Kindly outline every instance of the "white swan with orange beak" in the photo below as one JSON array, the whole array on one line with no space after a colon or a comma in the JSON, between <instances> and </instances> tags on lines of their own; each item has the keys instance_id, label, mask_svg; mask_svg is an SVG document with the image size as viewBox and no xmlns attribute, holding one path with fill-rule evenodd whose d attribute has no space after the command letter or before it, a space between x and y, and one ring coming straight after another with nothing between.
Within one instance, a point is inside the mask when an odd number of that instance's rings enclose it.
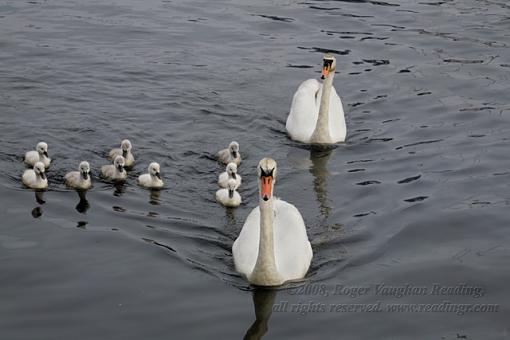
<instances>
[{"instance_id":1,"label":"white swan with orange beak","mask_svg":"<svg viewBox=\"0 0 510 340\"><path fill-rule=\"evenodd\" d=\"M286 128L289 135L293 140L311 144L333 144L339 142L344 142L346 137L346 126L343 108L341 100L333 86L333 81L336 68L336 60L331 54L326 54L323 59L322 76L324 80L323 85L315 79L308 79L301 84L294 95L289 115L286 122Z\"/></svg>"},{"instance_id":2,"label":"white swan with orange beak","mask_svg":"<svg viewBox=\"0 0 510 340\"><path fill-rule=\"evenodd\" d=\"M294 205L273 197L273 190L277 172L276 162L270 158L265 158L260 161L258 168L259 195L259 206L253 209L247 218L238 238L234 242L232 250L236 270L245 276L251 284L262 286L277 286L289 281L301 279L305 276L309 268L313 254L308 238L305 224L299 211Z\"/></svg>"}]
</instances>

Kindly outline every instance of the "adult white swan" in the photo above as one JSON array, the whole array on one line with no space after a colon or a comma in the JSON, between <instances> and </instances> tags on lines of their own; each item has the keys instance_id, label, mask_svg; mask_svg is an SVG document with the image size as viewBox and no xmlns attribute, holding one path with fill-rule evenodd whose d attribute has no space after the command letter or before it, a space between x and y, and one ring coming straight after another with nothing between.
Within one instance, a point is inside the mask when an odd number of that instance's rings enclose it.
<instances>
[{"instance_id":1,"label":"adult white swan","mask_svg":"<svg viewBox=\"0 0 510 340\"><path fill-rule=\"evenodd\" d=\"M332 55L326 54L323 59L322 78L324 80L323 85L315 79L309 79L303 82L295 93L293 99L289 115L286 122L286 128L288 133L292 139L305 143L316 144L332 144L345 141L346 133L346 127L344 113L341 100L333 86L333 81L336 68L336 60Z\"/></svg>"},{"instance_id":2,"label":"adult white swan","mask_svg":"<svg viewBox=\"0 0 510 340\"><path fill-rule=\"evenodd\" d=\"M245 275L251 284L263 286L275 286L280 285L287 281L301 279L306 275L313 255L303 219L296 207L291 204L273 197L273 189L277 171L276 162L270 158L265 158L260 161L258 169L258 181L260 194L259 201L259 207L254 208L247 218L239 236L233 244L233 254L236 270Z\"/></svg>"}]
</instances>

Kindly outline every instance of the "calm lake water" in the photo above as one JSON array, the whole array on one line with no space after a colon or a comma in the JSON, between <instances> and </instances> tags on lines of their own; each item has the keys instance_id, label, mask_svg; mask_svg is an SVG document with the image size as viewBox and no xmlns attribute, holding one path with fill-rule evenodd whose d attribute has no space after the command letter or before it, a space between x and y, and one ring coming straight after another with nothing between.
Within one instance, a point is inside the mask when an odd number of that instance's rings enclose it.
<instances>
[{"instance_id":1,"label":"calm lake water","mask_svg":"<svg viewBox=\"0 0 510 340\"><path fill-rule=\"evenodd\" d=\"M510 213L509 167L510 9L504 0L382 1L360 0L250 1L118 0L96 1L0 1L0 338L8 339L243 339L433 339L510 339L509 313ZM256 164L265 155L277 159L279 170L275 193L298 207L305 220L314 252L313 266L304 282L272 291L254 290L234 271L231 247L249 212L257 203ZM323 52L331 51L338 60L334 85L344 101L349 141L328 152L312 151L286 137L285 124L293 93L304 79L318 78ZM214 161L214 153L232 140L239 141L244 160L241 166L243 206L227 211L214 201L217 175L223 168ZM49 171L50 189L39 195L21 186L22 154L44 140L54 161ZM107 151L126 137L132 141L137 162L126 185L115 187L97 178ZM88 160L93 168L94 187L83 198L63 186L62 176L83 160ZM390 304L497 304L496 312L389 311ZM135 178L154 160L160 162L167 187L158 194L136 187ZM380 305L380 312L342 311L341 304ZM479 289L482 296L466 293L469 287ZM434 284L446 290L434 295ZM384 294L377 287L396 288Z\"/></svg>"}]
</instances>

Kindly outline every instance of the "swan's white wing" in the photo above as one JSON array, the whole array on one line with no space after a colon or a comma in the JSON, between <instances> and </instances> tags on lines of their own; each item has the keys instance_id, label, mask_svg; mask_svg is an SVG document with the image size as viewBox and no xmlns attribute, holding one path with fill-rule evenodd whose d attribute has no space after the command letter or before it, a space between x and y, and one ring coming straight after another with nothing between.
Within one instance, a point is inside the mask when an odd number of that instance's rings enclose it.
<instances>
[{"instance_id":1,"label":"swan's white wing","mask_svg":"<svg viewBox=\"0 0 510 340\"><path fill-rule=\"evenodd\" d=\"M112 165L105 165L101 167L101 173L104 177L108 178L112 178L114 175L115 171L115 167Z\"/></svg>"},{"instance_id":2,"label":"swan's white wing","mask_svg":"<svg viewBox=\"0 0 510 340\"><path fill-rule=\"evenodd\" d=\"M74 184L79 182L80 177L80 173L77 171L72 171L68 173L64 177L67 184Z\"/></svg>"},{"instance_id":3,"label":"swan's white wing","mask_svg":"<svg viewBox=\"0 0 510 340\"><path fill-rule=\"evenodd\" d=\"M34 171L30 169L26 169L28 170L25 170L22 176L22 181L25 185L30 187L31 186L36 182L36 176Z\"/></svg>"},{"instance_id":4,"label":"swan's white wing","mask_svg":"<svg viewBox=\"0 0 510 340\"><path fill-rule=\"evenodd\" d=\"M309 143L315 128L318 117L320 98L318 95L319 90L322 88L322 84L314 79L308 79L301 84L294 95L289 115L286 122L286 129L292 139L305 143Z\"/></svg>"},{"instance_id":5,"label":"swan's white wing","mask_svg":"<svg viewBox=\"0 0 510 340\"><path fill-rule=\"evenodd\" d=\"M329 117L329 124L330 136L333 143L341 142L345 142L346 132L346 126L344 114L343 107L341 100L333 86L330 96Z\"/></svg>"},{"instance_id":6,"label":"swan's white wing","mask_svg":"<svg viewBox=\"0 0 510 340\"><path fill-rule=\"evenodd\" d=\"M224 172L220 174L218 180L218 185L222 188L227 188L228 180L229 178L227 172Z\"/></svg>"},{"instance_id":7,"label":"swan's white wing","mask_svg":"<svg viewBox=\"0 0 510 340\"><path fill-rule=\"evenodd\" d=\"M119 155L122 156L123 154L123 152L121 148L115 148L109 151L108 158L112 160L117 156Z\"/></svg>"},{"instance_id":8,"label":"swan's white wing","mask_svg":"<svg viewBox=\"0 0 510 340\"><path fill-rule=\"evenodd\" d=\"M276 199L274 203L275 216L274 223L275 258L278 271L286 281L291 280L299 279L305 276L308 270L313 255L310 243L308 239L305 223L298 209L293 205L282 200Z\"/></svg>"},{"instance_id":9,"label":"swan's white wing","mask_svg":"<svg viewBox=\"0 0 510 340\"><path fill-rule=\"evenodd\" d=\"M255 266L258 254L260 231L260 211L258 205L249 214L238 237L235 241L232 248L234 261L236 270L248 277L252 272Z\"/></svg>"},{"instance_id":10,"label":"swan's white wing","mask_svg":"<svg viewBox=\"0 0 510 340\"><path fill-rule=\"evenodd\" d=\"M25 163L29 165L34 166L36 162L38 162L40 159L39 155L37 151L27 151L25 155Z\"/></svg>"},{"instance_id":11,"label":"swan's white wing","mask_svg":"<svg viewBox=\"0 0 510 340\"><path fill-rule=\"evenodd\" d=\"M285 281L299 279L305 276L308 270L313 255L310 243L307 236L306 227L302 217L296 207L284 201L278 199L274 199L273 206L275 215L273 223L274 243L276 266L279 273ZM255 207L248 216L240 233L233 245L233 254L236 270L248 277L252 272L256 263L258 254L260 231L260 212L259 207Z\"/></svg>"}]
</instances>

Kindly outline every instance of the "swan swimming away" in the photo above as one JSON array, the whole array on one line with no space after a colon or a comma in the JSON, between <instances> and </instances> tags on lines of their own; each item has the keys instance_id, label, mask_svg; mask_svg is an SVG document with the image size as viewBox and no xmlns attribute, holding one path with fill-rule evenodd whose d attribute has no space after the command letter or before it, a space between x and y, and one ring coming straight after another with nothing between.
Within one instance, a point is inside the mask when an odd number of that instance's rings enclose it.
<instances>
[{"instance_id":1,"label":"swan swimming away","mask_svg":"<svg viewBox=\"0 0 510 340\"><path fill-rule=\"evenodd\" d=\"M127 139L124 139L121 143L121 144L120 148L115 148L110 151L108 157L111 161L112 160L117 156L119 155L124 157L125 161L125 167L130 168L134 165L135 160L133 155L131 151L132 150L132 146L131 142Z\"/></svg>"},{"instance_id":2,"label":"swan swimming away","mask_svg":"<svg viewBox=\"0 0 510 340\"><path fill-rule=\"evenodd\" d=\"M218 152L217 156L220 162L227 164L232 162L236 164L238 167L241 162L241 155L239 151L239 145L236 141L232 141L229 145L229 147Z\"/></svg>"},{"instance_id":3,"label":"swan swimming away","mask_svg":"<svg viewBox=\"0 0 510 340\"><path fill-rule=\"evenodd\" d=\"M101 173L103 177L109 180L116 181L124 181L127 177L127 173L125 169L124 170L125 161L124 157L119 155L114 158L113 164L101 166Z\"/></svg>"},{"instance_id":4,"label":"swan swimming away","mask_svg":"<svg viewBox=\"0 0 510 340\"><path fill-rule=\"evenodd\" d=\"M227 183L227 188L219 189L216 193L216 200L223 205L227 207L237 207L241 204L242 200L240 194L236 191L236 187L237 183L234 179L229 179Z\"/></svg>"},{"instance_id":5,"label":"swan swimming away","mask_svg":"<svg viewBox=\"0 0 510 340\"><path fill-rule=\"evenodd\" d=\"M39 142L36 147L36 150L26 152L24 160L25 163L33 167L37 162L41 162L44 164L45 168L48 168L51 162L51 158L49 158L48 153L48 147L47 143L43 142Z\"/></svg>"},{"instance_id":6,"label":"swan swimming away","mask_svg":"<svg viewBox=\"0 0 510 340\"><path fill-rule=\"evenodd\" d=\"M151 188L158 189L163 187L164 183L161 178L160 171L160 165L155 162L151 162L148 168L148 173L140 175L138 178L138 184L143 187L147 188Z\"/></svg>"},{"instance_id":7,"label":"swan swimming away","mask_svg":"<svg viewBox=\"0 0 510 340\"><path fill-rule=\"evenodd\" d=\"M229 179L231 179L235 180L236 185L235 189L238 189L241 184L242 179L240 175L238 174L237 173L237 166L234 162L227 164L226 169L226 171L220 174L218 180L218 185L222 188L227 188L228 183Z\"/></svg>"},{"instance_id":8,"label":"swan swimming away","mask_svg":"<svg viewBox=\"0 0 510 340\"><path fill-rule=\"evenodd\" d=\"M258 168L259 206L253 209L248 216L242 229L232 248L234 261L236 270L244 275L251 284L262 286L278 286L287 281L300 279L305 276L309 268L313 254L303 219L299 211L294 205L273 197L273 190L277 172L276 162L270 158L265 158L260 161Z\"/></svg>"},{"instance_id":9,"label":"swan swimming away","mask_svg":"<svg viewBox=\"0 0 510 340\"><path fill-rule=\"evenodd\" d=\"M322 78L324 80L323 84L314 79L308 79L301 84L295 93L293 98L289 115L286 122L286 128L291 139L305 143L312 144L333 144L339 142L344 142L346 137L346 126L343 108L341 100L333 86L333 81L336 68L336 60L331 54L326 54L323 59Z\"/></svg>"},{"instance_id":10,"label":"swan swimming away","mask_svg":"<svg viewBox=\"0 0 510 340\"><path fill-rule=\"evenodd\" d=\"M42 189L47 188L48 184L47 178L45 174L45 165L41 162L36 162L32 169L26 169L22 176L22 181L24 185L30 188L35 189Z\"/></svg>"},{"instance_id":11,"label":"swan swimming away","mask_svg":"<svg viewBox=\"0 0 510 340\"><path fill-rule=\"evenodd\" d=\"M66 185L71 188L82 190L86 190L90 188L92 183L91 184L90 171L90 166L88 162L82 161L79 165L79 171L72 171L68 173L64 176Z\"/></svg>"}]
</instances>

